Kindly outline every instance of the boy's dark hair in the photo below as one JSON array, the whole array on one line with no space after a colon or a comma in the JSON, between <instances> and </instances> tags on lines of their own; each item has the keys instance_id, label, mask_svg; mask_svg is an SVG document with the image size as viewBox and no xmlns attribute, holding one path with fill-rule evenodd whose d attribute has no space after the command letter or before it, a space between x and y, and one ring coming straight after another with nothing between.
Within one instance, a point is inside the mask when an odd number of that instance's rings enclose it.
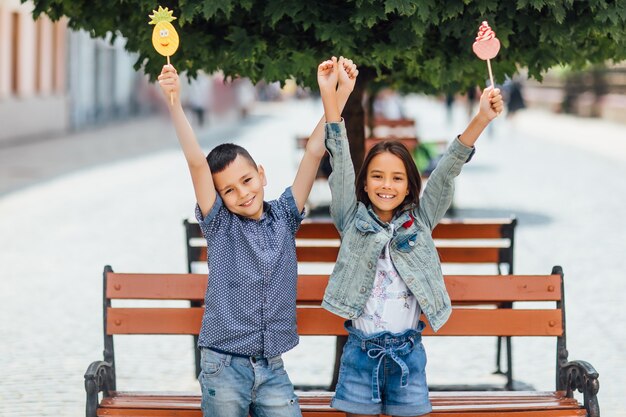
<instances>
[{"instance_id":1,"label":"boy's dark hair","mask_svg":"<svg viewBox=\"0 0 626 417\"><path fill-rule=\"evenodd\" d=\"M230 143L225 143L219 145L211 150L207 156L206 159L208 163L211 173L218 173L222 171L232 163L237 157L239 155L248 160L256 170L257 169L257 165L246 149L238 145Z\"/></svg>"},{"instance_id":2,"label":"boy's dark hair","mask_svg":"<svg viewBox=\"0 0 626 417\"><path fill-rule=\"evenodd\" d=\"M404 165L407 173L408 187L409 192L402 203L395 210L393 214L413 208L419 207L419 200L422 184L421 177L413 159L408 150L402 143L395 141L382 141L373 146L367 154L356 179L356 196L357 200L368 206L371 202L366 191L364 189L366 183L367 171L372 159L381 153L388 152L400 158Z\"/></svg>"}]
</instances>

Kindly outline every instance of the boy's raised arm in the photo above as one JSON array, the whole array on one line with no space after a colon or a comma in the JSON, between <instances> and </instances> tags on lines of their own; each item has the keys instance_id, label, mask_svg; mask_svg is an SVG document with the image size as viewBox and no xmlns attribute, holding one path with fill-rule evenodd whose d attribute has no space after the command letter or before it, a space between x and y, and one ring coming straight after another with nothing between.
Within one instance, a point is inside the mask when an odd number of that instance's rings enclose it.
<instances>
[{"instance_id":1,"label":"boy's raised arm","mask_svg":"<svg viewBox=\"0 0 626 417\"><path fill-rule=\"evenodd\" d=\"M324 115L318 123L307 141L305 153L301 161L292 187L292 191L299 211L303 209L315 179L320 162L325 153L324 136L324 123L341 122L341 112L345 106L355 84L358 71L355 64L351 60L341 57L338 61L335 57L322 63L318 66L317 74L324 110Z\"/></svg>"},{"instance_id":2,"label":"boy's raised arm","mask_svg":"<svg viewBox=\"0 0 626 417\"><path fill-rule=\"evenodd\" d=\"M203 216L206 216L212 207L216 199L216 192L209 167L203 151L200 146L183 110L180 98L180 84L178 74L172 65L164 65L161 73L158 78L159 84L165 96L179 142L187 162L191 176L197 201ZM174 103L170 106L170 94L174 92Z\"/></svg>"}]
</instances>

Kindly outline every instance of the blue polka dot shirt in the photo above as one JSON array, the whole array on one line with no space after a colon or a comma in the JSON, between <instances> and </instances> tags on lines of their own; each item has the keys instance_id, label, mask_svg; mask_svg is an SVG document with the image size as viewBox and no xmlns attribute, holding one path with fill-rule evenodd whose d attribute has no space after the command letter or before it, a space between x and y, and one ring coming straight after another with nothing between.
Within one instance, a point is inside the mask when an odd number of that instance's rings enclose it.
<instances>
[{"instance_id":1,"label":"blue polka dot shirt","mask_svg":"<svg viewBox=\"0 0 626 417\"><path fill-rule=\"evenodd\" d=\"M198 345L238 355L271 357L284 353L298 344L296 321L296 300L297 266L295 247L295 235L304 215L298 211L290 186L278 199L264 203L264 213L259 221L232 214L224 205L219 195L207 216L203 217L200 208L196 205L196 215L203 234L207 241L209 276L205 299L205 310Z\"/></svg>"}]
</instances>

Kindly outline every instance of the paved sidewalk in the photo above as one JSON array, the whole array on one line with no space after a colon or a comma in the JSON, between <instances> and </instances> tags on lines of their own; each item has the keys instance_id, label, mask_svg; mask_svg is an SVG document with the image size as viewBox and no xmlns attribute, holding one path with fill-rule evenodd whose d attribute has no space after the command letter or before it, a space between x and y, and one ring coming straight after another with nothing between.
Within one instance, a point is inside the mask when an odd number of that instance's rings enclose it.
<instances>
[{"instance_id":1,"label":"paved sidewalk","mask_svg":"<svg viewBox=\"0 0 626 417\"><path fill-rule=\"evenodd\" d=\"M102 357L101 272L106 263L123 272L184 272L186 265L182 219L193 215L194 197L184 159L178 149L171 124L153 118L51 141L0 150L0 308L2 341L0 345L0 416L83 416L85 396L82 376L89 363ZM514 121L500 120L480 139L476 156L458 179L456 204L468 215L516 215L520 218L516 246L516 272L546 274L554 264L562 264L566 277L569 359L585 359L595 366L601 374L600 405L605 416L626 416L621 400L624 383L626 332L620 324L626 321L622 298L626 288L623 278L626 220L621 214L626 200L626 178L624 126L529 111L518 115ZM303 101L259 105L249 120L232 127L225 125L204 130L199 135L206 149L227 137L243 145L268 170L268 198L277 197L296 172L295 136L309 133L322 113L318 102ZM116 339L118 389L200 390L193 376L191 338L174 336L165 340L147 336ZM494 340L435 338L426 341L429 358L429 380L434 384L465 381L493 381ZM514 340L515 379L540 390L554 388L554 342L529 338ZM285 357L294 383L324 384L332 373L327 360L335 346L324 338L310 338ZM467 122L462 107L456 107L452 127L446 124L443 104L414 96L406 101L409 112L417 118L421 137L450 138Z\"/></svg>"}]
</instances>

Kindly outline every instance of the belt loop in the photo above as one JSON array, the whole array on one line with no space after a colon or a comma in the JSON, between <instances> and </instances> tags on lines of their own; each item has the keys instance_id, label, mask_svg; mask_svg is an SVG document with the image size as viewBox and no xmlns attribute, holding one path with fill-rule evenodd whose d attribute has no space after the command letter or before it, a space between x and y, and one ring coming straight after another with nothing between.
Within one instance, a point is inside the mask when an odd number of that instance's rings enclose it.
<instances>
[{"instance_id":1,"label":"belt loop","mask_svg":"<svg viewBox=\"0 0 626 417\"><path fill-rule=\"evenodd\" d=\"M226 367L230 366L231 361L233 356L229 354L226 354L224 358L224 364Z\"/></svg>"}]
</instances>

